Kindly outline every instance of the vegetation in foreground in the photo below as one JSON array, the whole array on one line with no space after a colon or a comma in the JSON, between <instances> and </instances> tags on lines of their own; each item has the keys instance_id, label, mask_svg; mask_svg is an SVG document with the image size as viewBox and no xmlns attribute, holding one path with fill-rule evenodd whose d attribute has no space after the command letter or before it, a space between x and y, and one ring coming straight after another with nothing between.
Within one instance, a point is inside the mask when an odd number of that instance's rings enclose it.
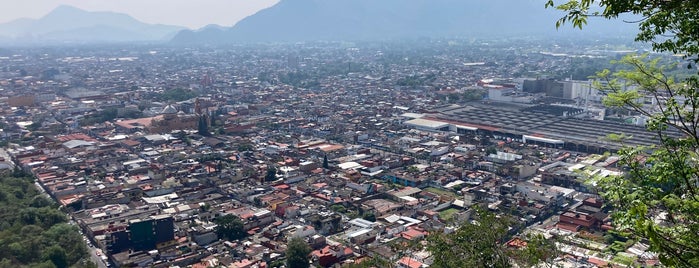
<instances>
[{"instance_id":1,"label":"vegetation in foreground","mask_svg":"<svg viewBox=\"0 0 699 268\"><path fill-rule=\"evenodd\" d=\"M699 18L699 6L695 0L579 0L560 1L548 0L546 6L563 11L565 15L557 22L557 27L567 23L582 29L589 17L617 18L621 15L632 14L638 17L639 30L635 41L650 43L655 52L683 55L683 61L675 65L666 66L646 55L629 55L616 62L626 68L617 71L603 70L597 74L604 83L598 83L597 88L608 94L605 103L609 107L627 110L631 113L642 115L648 118L647 129L657 134L660 145L652 147L629 146L620 151L620 163L628 168L626 175L592 179L606 202L613 207L615 228L642 240L650 245L650 251L658 253L661 263L671 267L699 267L699 205L699 101L699 73L696 68L699 61L699 33L696 22ZM692 74L684 76L674 77L669 73L678 66L686 67ZM653 99L652 104L647 105L642 101L646 98ZM614 138L624 141L624 132Z\"/></svg>"},{"instance_id":2,"label":"vegetation in foreground","mask_svg":"<svg viewBox=\"0 0 699 268\"><path fill-rule=\"evenodd\" d=\"M68 224L66 215L60 210L55 202L44 195L36 188L31 177L20 171L0 175L0 267L55 267L59 268L70 267L97 267L89 261L86 246L76 226Z\"/></svg>"}]
</instances>

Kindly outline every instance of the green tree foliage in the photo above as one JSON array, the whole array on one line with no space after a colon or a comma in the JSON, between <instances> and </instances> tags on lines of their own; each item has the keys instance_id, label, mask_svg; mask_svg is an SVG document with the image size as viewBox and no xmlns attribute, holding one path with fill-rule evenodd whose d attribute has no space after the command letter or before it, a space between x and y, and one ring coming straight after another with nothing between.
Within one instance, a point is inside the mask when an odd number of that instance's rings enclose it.
<instances>
[{"instance_id":1,"label":"green tree foliage","mask_svg":"<svg viewBox=\"0 0 699 268\"><path fill-rule=\"evenodd\" d=\"M604 68L609 68L610 64L608 58L582 58L572 58L566 71L558 75L557 78L562 79L571 78L575 80L587 80L591 77L595 76L598 71Z\"/></svg>"},{"instance_id":2,"label":"green tree foliage","mask_svg":"<svg viewBox=\"0 0 699 268\"><path fill-rule=\"evenodd\" d=\"M108 108L98 112L85 117L80 122L81 125L86 126L115 120L119 115L119 109L111 107L113 108ZM121 116L121 117L126 118L138 118L142 116L142 112L135 110L131 111L125 110Z\"/></svg>"},{"instance_id":3,"label":"green tree foliage","mask_svg":"<svg viewBox=\"0 0 699 268\"><path fill-rule=\"evenodd\" d=\"M254 146L250 143L242 143L240 144L239 144L237 149L241 152L249 151L253 151L254 150Z\"/></svg>"},{"instance_id":4,"label":"green tree foliage","mask_svg":"<svg viewBox=\"0 0 699 268\"><path fill-rule=\"evenodd\" d=\"M431 83L435 81L437 77L436 76L435 74L427 74L425 75L419 75L421 76L414 75L401 78L396 81L396 85L401 86L411 87L424 86Z\"/></svg>"},{"instance_id":5,"label":"green tree foliage","mask_svg":"<svg viewBox=\"0 0 699 268\"><path fill-rule=\"evenodd\" d=\"M87 249L77 228L66 223L67 217L57 209L57 205L51 200L43 196L34 186L32 180L21 172L15 172L12 174L0 176L0 267L67 267L82 263L87 256Z\"/></svg>"},{"instance_id":6,"label":"green tree foliage","mask_svg":"<svg viewBox=\"0 0 699 268\"><path fill-rule=\"evenodd\" d=\"M215 231L219 237L229 240L236 240L244 238L248 235L244 228L243 222L237 217L231 214L228 214L223 216L215 218L213 221L217 224Z\"/></svg>"},{"instance_id":7,"label":"green tree foliage","mask_svg":"<svg viewBox=\"0 0 699 268\"><path fill-rule=\"evenodd\" d=\"M508 228L516 223L508 218L497 216L491 212L476 207L473 222L464 224L452 233L447 234L442 232L430 234L427 238L427 248L434 256L433 266L446 268L453 267L512 267L515 263L520 267L530 267L544 263L549 263L559 255L553 240L549 240L539 235L533 235L526 238L527 246L521 249L510 249L505 244L509 238Z\"/></svg>"},{"instance_id":8,"label":"green tree foliage","mask_svg":"<svg viewBox=\"0 0 699 268\"><path fill-rule=\"evenodd\" d=\"M497 154L497 148L493 146L490 146L486 149L485 153L489 155L493 154Z\"/></svg>"},{"instance_id":9,"label":"green tree foliage","mask_svg":"<svg viewBox=\"0 0 699 268\"><path fill-rule=\"evenodd\" d=\"M510 253L514 261L521 267L553 267L553 262L561 253L558 249L553 238L549 239L540 234L524 236L527 244L524 248L517 250L511 250Z\"/></svg>"},{"instance_id":10,"label":"green tree foliage","mask_svg":"<svg viewBox=\"0 0 699 268\"><path fill-rule=\"evenodd\" d=\"M324 155L322 166L325 169L329 169L329 165L327 155Z\"/></svg>"},{"instance_id":11,"label":"green tree foliage","mask_svg":"<svg viewBox=\"0 0 699 268\"><path fill-rule=\"evenodd\" d=\"M334 204L330 206L330 209L334 211L339 213L343 213L347 212L347 211L346 207L340 204Z\"/></svg>"},{"instance_id":12,"label":"green tree foliage","mask_svg":"<svg viewBox=\"0 0 699 268\"><path fill-rule=\"evenodd\" d=\"M93 262L85 260L83 261L81 261L76 264L72 265L71 268L98 268L98 265ZM0 267L2 267L1 265Z\"/></svg>"},{"instance_id":13,"label":"green tree foliage","mask_svg":"<svg viewBox=\"0 0 699 268\"><path fill-rule=\"evenodd\" d=\"M31 124L27 126L26 125L26 129L30 130L31 131L35 131L42 127L42 123L38 121L36 121Z\"/></svg>"},{"instance_id":14,"label":"green tree foliage","mask_svg":"<svg viewBox=\"0 0 699 268\"><path fill-rule=\"evenodd\" d=\"M191 146L191 139L185 131L180 130L176 135L177 138L182 141L189 146Z\"/></svg>"},{"instance_id":15,"label":"green tree foliage","mask_svg":"<svg viewBox=\"0 0 699 268\"><path fill-rule=\"evenodd\" d=\"M189 90L181 88L174 88L176 89L167 90L160 94L156 97L157 100L167 102L167 101L171 101L178 102L188 100L196 97L199 95L191 90Z\"/></svg>"},{"instance_id":16,"label":"green tree foliage","mask_svg":"<svg viewBox=\"0 0 699 268\"><path fill-rule=\"evenodd\" d=\"M340 267L347 268L366 268L387 267L392 267L391 263L386 259L376 256L375 257L368 259L363 260L359 263L355 263L345 264Z\"/></svg>"},{"instance_id":17,"label":"green tree foliage","mask_svg":"<svg viewBox=\"0 0 699 268\"><path fill-rule=\"evenodd\" d=\"M469 89L464 92L462 98L465 101L475 101L482 100L486 93L484 90Z\"/></svg>"},{"instance_id":18,"label":"green tree foliage","mask_svg":"<svg viewBox=\"0 0 699 268\"><path fill-rule=\"evenodd\" d=\"M458 228L454 233L436 233L428 236L428 250L433 253L435 266L447 268L451 267L455 268L460 267L510 267L510 259L504 246L502 246L507 235L508 225L506 220L496 218L495 214L482 210L477 210L476 217L476 221L472 223L466 223Z\"/></svg>"},{"instance_id":19,"label":"green tree foliage","mask_svg":"<svg viewBox=\"0 0 699 268\"><path fill-rule=\"evenodd\" d=\"M82 257L87 257L85 244L79 232L77 227L66 223L62 223L53 226L44 232L43 236L46 241L51 241L61 247L66 252L68 263L72 264L78 262Z\"/></svg>"},{"instance_id":20,"label":"green tree foliage","mask_svg":"<svg viewBox=\"0 0 699 268\"><path fill-rule=\"evenodd\" d=\"M309 268L309 254L311 253L311 249L309 246L302 238L294 237L289 241L287 245L286 256L286 261L287 267L292 268Z\"/></svg>"},{"instance_id":21,"label":"green tree foliage","mask_svg":"<svg viewBox=\"0 0 699 268\"><path fill-rule=\"evenodd\" d=\"M65 251L60 247L56 245L54 245L43 251L44 256L43 259L49 260L58 268L64 268L68 267L67 255Z\"/></svg>"},{"instance_id":22,"label":"green tree foliage","mask_svg":"<svg viewBox=\"0 0 699 268\"><path fill-rule=\"evenodd\" d=\"M630 55L616 62L626 68L613 72L607 69L597 74L606 83L598 83L597 87L607 93L605 104L613 108L622 108L648 117L647 129L657 134L659 145L650 147L628 147L620 150L620 163L626 166L628 171L624 176L593 178L590 182L599 188L601 194L614 209L613 217L616 228L648 241L652 252L658 252L662 263L672 267L699 267L699 207L699 156L699 129L699 78L696 73L679 79L670 76L666 73L675 66L663 66L658 59L652 59L645 55ZM599 16L612 19L628 13L641 16L636 41L651 42L655 51L676 53L698 62L699 46L699 31L696 23L699 19L699 2L692 0L582 0L566 2L555 7L567 13L558 21L557 26L570 22L576 27L582 28L588 16ZM644 97L655 100L653 105L644 104ZM546 6L555 6L550 0Z\"/></svg>"},{"instance_id":23,"label":"green tree foliage","mask_svg":"<svg viewBox=\"0 0 699 268\"><path fill-rule=\"evenodd\" d=\"M580 0L560 1L548 0L545 7L554 7L565 12L564 16L556 22L556 26L559 27L569 22L575 27L582 29L590 16L611 19L617 18L624 14L632 14L642 17L639 21L639 31L636 36L636 41L650 42L656 51L682 53L692 56L699 54L699 34L696 24L699 19L699 3L694 0Z\"/></svg>"},{"instance_id":24,"label":"green tree foliage","mask_svg":"<svg viewBox=\"0 0 699 268\"><path fill-rule=\"evenodd\" d=\"M276 179L277 170L275 167L271 166L269 167L268 167L265 178L265 181L275 181Z\"/></svg>"},{"instance_id":25,"label":"green tree foliage","mask_svg":"<svg viewBox=\"0 0 699 268\"><path fill-rule=\"evenodd\" d=\"M628 147L619 151L620 163L628 167L628 173L623 176L600 178L593 178L592 183L598 186L602 196L615 207L614 220L619 230L629 230L632 234L649 240L652 251L659 252L661 260L665 265L693 267L699 266L699 246L695 245L699 238L699 164L697 154L699 147L698 129L699 125L699 94L696 90L699 86L696 77L677 82L671 77L664 76L664 66L658 66L658 59L648 59L647 55L630 55L617 62L629 68L612 73L606 69L598 74L606 83L597 83L597 87L607 93L604 103L610 107L623 108L649 117L647 128L656 134L660 142L659 146L643 147ZM652 107L644 104L643 100L646 95L654 99L658 104Z\"/></svg>"},{"instance_id":26,"label":"green tree foliage","mask_svg":"<svg viewBox=\"0 0 699 268\"><path fill-rule=\"evenodd\" d=\"M374 222L376 221L376 216L372 212L369 212L365 213L362 217L363 219Z\"/></svg>"}]
</instances>

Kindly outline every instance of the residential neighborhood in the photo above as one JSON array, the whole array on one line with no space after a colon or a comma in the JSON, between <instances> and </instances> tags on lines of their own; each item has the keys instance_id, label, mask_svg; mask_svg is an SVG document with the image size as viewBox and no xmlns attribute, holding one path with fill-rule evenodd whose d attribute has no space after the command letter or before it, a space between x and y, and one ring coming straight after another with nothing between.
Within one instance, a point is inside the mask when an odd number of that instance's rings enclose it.
<instances>
[{"instance_id":1,"label":"residential neighborhood","mask_svg":"<svg viewBox=\"0 0 699 268\"><path fill-rule=\"evenodd\" d=\"M592 43L537 45L493 40L472 44L435 41L411 47L327 42L223 48L194 48L137 46L108 49L35 48L0 50L0 139L4 146L0 153L0 169L27 171L79 228L103 267L282 267L289 240L299 237L311 247L310 259L314 267L344 267L379 258L396 267L430 267L434 257L422 244L433 232L451 232L472 221L480 209L512 220L505 245L514 248L524 247L529 234L542 235L554 242L560 254L553 262L564 267L654 266L660 261L645 242L619 237L608 208L591 185L595 179L621 175L625 171L615 153L625 145L654 145L659 141L643 126L648 118L605 109L602 93L594 89L591 81L559 77L580 57L607 60L621 54ZM615 135L628 135L623 141L606 138Z\"/></svg>"}]
</instances>

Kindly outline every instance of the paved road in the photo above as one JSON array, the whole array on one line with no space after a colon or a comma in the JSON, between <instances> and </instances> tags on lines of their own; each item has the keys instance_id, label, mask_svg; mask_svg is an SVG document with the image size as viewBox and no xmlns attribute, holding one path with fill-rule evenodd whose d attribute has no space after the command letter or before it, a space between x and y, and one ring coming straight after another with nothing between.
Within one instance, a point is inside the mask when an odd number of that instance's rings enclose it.
<instances>
[{"instance_id":1,"label":"paved road","mask_svg":"<svg viewBox=\"0 0 699 268\"><path fill-rule=\"evenodd\" d=\"M91 261L96 264L98 268L107 268L107 266L100 256L97 255L98 248L94 247L92 243L81 231L82 236L88 251L89 256ZM75 224L75 223L72 218L69 222L71 224Z\"/></svg>"},{"instance_id":2,"label":"paved road","mask_svg":"<svg viewBox=\"0 0 699 268\"><path fill-rule=\"evenodd\" d=\"M87 242L88 246L88 252L89 250L90 259L93 263L97 264L97 267L102 268L107 268L107 266L100 256L97 256L97 249L93 247L90 247L90 243L89 241Z\"/></svg>"}]
</instances>

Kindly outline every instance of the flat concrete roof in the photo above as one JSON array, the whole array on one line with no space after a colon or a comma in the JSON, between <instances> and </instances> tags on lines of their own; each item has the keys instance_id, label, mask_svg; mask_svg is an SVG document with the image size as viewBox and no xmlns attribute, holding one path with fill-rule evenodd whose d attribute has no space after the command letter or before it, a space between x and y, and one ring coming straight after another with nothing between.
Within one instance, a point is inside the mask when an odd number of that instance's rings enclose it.
<instances>
[{"instance_id":1,"label":"flat concrete roof","mask_svg":"<svg viewBox=\"0 0 699 268\"><path fill-rule=\"evenodd\" d=\"M404 122L404 124L412 126L419 127L434 129L437 129L449 126L449 123L442 122L433 120L418 118L414 119Z\"/></svg>"}]
</instances>

